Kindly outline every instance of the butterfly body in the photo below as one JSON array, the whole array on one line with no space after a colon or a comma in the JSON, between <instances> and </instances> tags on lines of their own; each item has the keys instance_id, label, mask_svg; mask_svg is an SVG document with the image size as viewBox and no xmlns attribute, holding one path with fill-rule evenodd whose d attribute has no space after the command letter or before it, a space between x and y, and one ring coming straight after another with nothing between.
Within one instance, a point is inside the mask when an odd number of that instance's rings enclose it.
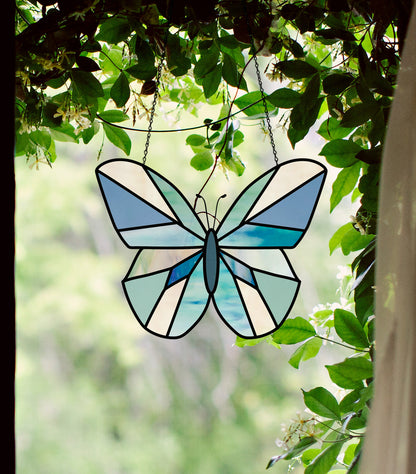
<instances>
[{"instance_id":1,"label":"butterfly body","mask_svg":"<svg viewBox=\"0 0 416 474\"><path fill-rule=\"evenodd\" d=\"M218 241L216 235L215 230L211 228L207 231L204 247L204 279L206 288L209 295L214 295L218 282L219 262Z\"/></svg>"},{"instance_id":2,"label":"butterfly body","mask_svg":"<svg viewBox=\"0 0 416 474\"><path fill-rule=\"evenodd\" d=\"M275 331L289 314L298 292L300 283L283 249L297 246L308 228L324 183L326 169L319 163L312 160L293 160L274 167L253 181L238 197L216 229L205 227L195 211L177 188L157 172L146 166L130 160L110 160L97 167L96 174L114 228L126 245L139 250L123 282L124 292L132 310L140 324L149 332L159 336L172 339L184 336L199 322L211 301L224 323L239 336L246 338L258 338Z\"/></svg>"}]
</instances>

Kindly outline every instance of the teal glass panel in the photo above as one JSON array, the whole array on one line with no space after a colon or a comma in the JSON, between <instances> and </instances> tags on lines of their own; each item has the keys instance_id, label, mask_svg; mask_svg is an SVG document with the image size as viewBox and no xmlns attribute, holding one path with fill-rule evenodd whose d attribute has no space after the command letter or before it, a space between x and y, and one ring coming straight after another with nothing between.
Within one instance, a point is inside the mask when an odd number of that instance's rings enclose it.
<instances>
[{"instance_id":1,"label":"teal glass panel","mask_svg":"<svg viewBox=\"0 0 416 474\"><path fill-rule=\"evenodd\" d=\"M191 329L198 321L203 314L207 305L208 299L208 294L204 285L203 266L203 261L201 261L192 273L187 283L171 328L168 334L168 337L179 337Z\"/></svg>"},{"instance_id":2,"label":"teal glass panel","mask_svg":"<svg viewBox=\"0 0 416 474\"><path fill-rule=\"evenodd\" d=\"M228 256L221 252L221 256L225 261L231 270L234 275L249 284L253 286L255 285L252 272L251 272L250 268L242 264L236 260Z\"/></svg>"},{"instance_id":3,"label":"teal glass panel","mask_svg":"<svg viewBox=\"0 0 416 474\"><path fill-rule=\"evenodd\" d=\"M221 240L219 242L220 247L228 248L243 247L251 248L255 247L260 248L290 248L296 245L304 233L298 230L286 229L275 227L259 226L248 224L238 229Z\"/></svg>"},{"instance_id":4,"label":"teal glass panel","mask_svg":"<svg viewBox=\"0 0 416 474\"><path fill-rule=\"evenodd\" d=\"M203 240L197 237L178 225L174 224L162 226L128 230L119 232L128 246L140 248L182 248L191 247L197 248L203 246Z\"/></svg>"},{"instance_id":5,"label":"teal glass panel","mask_svg":"<svg viewBox=\"0 0 416 474\"><path fill-rule=\"evenodd\" d=\"M188 228L201 237L205 235L205 231L186 199L167 181L148 169L149 174L155 182L157 186L166 198L168 203L184 226Z\"/></svg>"},{"instance_id":6,"label":"teal glass panel","mask_svg":"<svg viewBox=\"0 0 416 474\"><path fill-rule=\"evenodd\" d=\"M123 284L126 296L137 319L144 325L145 325L150 314L164 289L166 281L168 276L168 272L161 272L163 273L154 274L149 276L124 280Z\"/></svg>"},{"instance_id":7,"label":"teal glass panel","mask_svg":"<svg viewBox=\"0 0 416 474\"><path fill-rule=\"evenodd\" d=\"M187 276L195 265L197 261L201 256L201 252L198 253L186 260L173 267L169 280L167 285L170 286L179 280Z\"/></svg>"},{"instance_id":8,"label":"teal glass panel","mask_svg":"<svg viewBox=\"0 0 416 474\"><path fill-rule=\"evenodd\" d=\"M226 267L224 263L220 260L220 268L218 285L214 297L215 305L223 320L233 328L240 336L247 337L253 337L254 334L249 322L246 312L243 305L234 280L231 274Z\"/></svg>"},{"instance_id":9,"label":"teal glass panel","mask_svg":"<svg viewBox=\"0 0 416 474\"><path fill-rule=\"evenodd\" d=\"M238 227L261 194L265 187L269 181L274 170L271 170L264 175L259 179L247 187L235 202L230 210L224 218L220 226L217 231L218 238L220 238L237 227Z\"/></svg>"},{"instance_id":10,"label":"teal glass panel","mask_svg":"<svg viewBox=\"0 0 416 474\"><path fill-rule=\"evenodd\" d=\"M263 272L254 271L259 291L267 303L277 324L279 325L289 312L296 297L300 282L297 280L292 280L261 273Z\"/></svg>"},{"instance_id":11,"label":"teal glass panel","mask_svg":"<svg viewBox=\"0 0 416 474\"><path fill-rule=\"evenodd\" d=\"M294 191L272 206L249 221L251 223L256 223L268 225L297 228L298 229L305 229L309 223L312 214L314 210L316 201L322 186L324 178L323 173Z\"/></svg>"}]
</instances>

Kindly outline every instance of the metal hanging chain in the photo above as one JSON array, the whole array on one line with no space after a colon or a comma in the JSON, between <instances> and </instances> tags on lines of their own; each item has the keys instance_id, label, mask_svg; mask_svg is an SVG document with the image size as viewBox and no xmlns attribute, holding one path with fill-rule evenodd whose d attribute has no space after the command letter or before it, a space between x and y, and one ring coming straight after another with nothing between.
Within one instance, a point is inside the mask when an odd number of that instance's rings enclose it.
<instances>
[{"instance_id":1,"label":"metal hanging chain","mask_svg":"<svg viewBox=\"0 0 416 474\"><path fill-rule=\"evenodd\" d=\"M277 154L276 147L273 135L271 124L270 117L267 105L265 95L258 62L257 54L261 49L261 48L256 51L253 38L252 30L250 26L248 11L247 6L247 0L242 0L245 15L247 30L250 37L251 44L251 48L253 52L252 56L254 60L255 67L258 85L261 93L262 101L265 112L267 127L272 150L275 163L278 165L279 160Z\"/></svg>"},{"instance_id":2,"label":"metal hanging chain","mask_svg":"<svg viewBox=\"0 0 416 474\"><path fill-rule=\"evenodd\" d=\"M249 24L246 0L243 0L247 23L247 27L250 35L257 80L261 94L263 105L265 112L267 128L272 149L274 160L277 166L279 163L271 125L270 117L266 100L258 62L257 53L255 50L253 38ZM169 19L165 37L164 47L157 70L155 85L155 90L150 115L142 161L144 165L146 163L149 147L157 100L159 96L159 89L162 70L165 57L169 30ZM173 2L171 0L170 6L171 8Z\"/></svg>"},{"instance_id":3,"label":"metal hanging chain","mask_svg":"<svg viewBox=\"0 0 416 474\"><path fill-rule=\"evenodd\" d=\"M149 123L148 127L142 162L144 164L146 163L149 147L152 130L152 128L159 91L160 81L164 62L166 54L171 17L174 0L167 0L167 22L163 49L160 60L157 70L155 82L155 90L149 119Z\"/></svg>"},{"instance_id":4,"label":"metal hanging chain","mask_svg":"<svg viewBox=\"0 0 416 474\"><path fill-rule=\"evenodd\" d=\"M267 128L275 162L277 166L279 161L277 154L276 147L273 135L270 118L265 96L263 85L259 69L258 61L256 52L254 52L254 61L256 72L258 82L266 117Z\"/></svg>"},{"instance_id":5,"label":"metal hanging chain","mask_svg":"<svg viewBox=\"0 0 416 474\"><path fill-rule=\"evenodd\" d=\"M165 45L157 70L155 85L155 90L150 114L144 151L144 152L142 161L144 165L146 163L149 147L152 130L152 128L158 96L159 96L159 89L161 74L163 66L164 59L166 54L166 41Z\"/></svg>"}]
</instances>

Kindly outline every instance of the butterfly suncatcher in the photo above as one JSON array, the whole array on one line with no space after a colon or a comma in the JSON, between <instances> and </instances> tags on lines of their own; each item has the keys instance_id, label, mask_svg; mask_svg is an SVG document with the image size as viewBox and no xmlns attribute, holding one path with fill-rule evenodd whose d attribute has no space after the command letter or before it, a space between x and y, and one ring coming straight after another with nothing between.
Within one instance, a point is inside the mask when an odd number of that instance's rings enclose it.
<instances>
[{"instance_id":1,"label":"butterfly suncatcher","mask_svg":"<svg viewBox=\"0 0 416 474\"><path fill-rule=\"evenodd\" d=\"M139 250L126 276L122 281L124 292L132 310L142 327L157 336L173 339L183 337L199 322L211 301L224 323L239 336L247 339L262 337L275 331L284 321L291 309L298 293L300 283L283 249L293 248L299 243L309 226L322 190L327 171L324 166L314 160L297 159L275 166L248 185L231 206L217 228L206 226L180 191L169 181L147 166L131 160L112 159L97 167L96 174L103 197L114 228L125 245Z\"/></svg>"}]
</instances>

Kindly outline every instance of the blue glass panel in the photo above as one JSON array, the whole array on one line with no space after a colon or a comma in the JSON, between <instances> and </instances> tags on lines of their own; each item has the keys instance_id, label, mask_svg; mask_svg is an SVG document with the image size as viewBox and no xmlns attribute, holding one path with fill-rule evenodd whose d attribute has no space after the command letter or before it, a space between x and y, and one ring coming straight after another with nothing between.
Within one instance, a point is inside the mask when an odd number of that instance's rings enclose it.
<instances>
[{"instance_id":1,"label":"blue glass panel","mask_svg":"<svg viewBox=\"0 0 416 474\"><path fill-rule=\"evenodd\" d=\"M166 198L169 204L184 226L201 236L205 236L205 230L201 225L189 204L181 194L168 182L150 170L148 170L149 174L155 182L158 187Z\"/></svg>"},{"instance_id":2,"label":"blue glass panel","mask_svg":"<svg viewBox=\"0 0 416 474\"><path fill-rule=\"evenodd\" d=\"M168 273L167 271L162 273L154 274L147 277L136 278L123 281L126 296L138 320L144 325L145 325L150 314L164 289Z\"/></svg>"},{"instance_id":3,"label":"blue glass panel","mask_svg":"<svg viewBox=\"0 0 416 474\"><path fill-rule=\"evenodd\" d=\"M254 335L253 331L251 328L248 318L237 289L233 277L224 264L220 259L220 269L218 285L214 295L215 305L222 318L240 335L244 337L253 337Z\"/></svg>"},{"instance_id":4,"label":"blue glass panel","mask_svg":"<svg viewBox=\"0 0 416 474\"><path fill-rule=\"evenodd\" d=\"M274 170L271 170L262 177L250 185L244 190L242 195L237 199L230 210L225 217L217 231L217 236L219 238L229 232L240 224L251 208L254 202L258 199L269 180Z\"/></svg>"},{"instance_id":5,"label":"blue glass panel","mask_svg":"<svg viewBox=\"0 0 416 474\"><path fill-rule=\"evenodd\" d=\"M155 225L160 224L172 223L174 221L147 204L138 197L125 189L102 174L100 172L98 175L112 216L117 229L140 227Z\"/></svg>"},{"instance_id":6,"label":"blue glass panel","mask_svg":"<svg viewBox=\"0 0 416 474\"><path fill-rule=\"evenodd\" d=\"M178 337L191 329L194 324L198 321L204 312L208 301L208 294L205 288L203 272L203 261L201 261L192 273L186 285L186 287L178 308L174 321L168 335L170 337Z\"/></svg>"},{"instance_id":7,"label":"blue glass panel","mask_svg":"<svg viewBox=\"0 0 416 474\"><path fill-rule=\"evenodd\" d=\"M176 266L172 268L172 271L168 282L168 286L172 285L177 281L187 276L191 271L198 259L201 255L201 252L198 253L186 260L180 263Z\"/></svg>"},{"instance_id":8,"label":"blue glass panel","mask_svg":"<svg viewBox=\"0 0 416 474\"><path fill-rule=\"evenodd\" d=\"M270 309L278 326L291 308L297 293L300 282L296 280L292 280L268 275L261 272L253 271L257 282L258 288L263 297L266 301Z\"/></svg>"},{"instance_id":9,"label":"blue glass panel","mask_svg":"<svg viewBox=\"0 0 416 474\"><path fill-rule=\"evenodd\" d=\"M183 228L175 224L174 224L157 227L159 228L152 228L134 229L120 232L121 236L129 247L156 248L184 248L188 247L197 248L203 246L203 241Z\"/></svg>"},{"instance_id":10,"label":"blue glass panel","mask_svg":"<svg viewBox=\"0 0 416 474\"><path fill-rule=\"evenodd\" d=\"M321 174L306 184L299 188L265 211L259 214L248 222L285 227L292 227L300 229L305 229L309 222L312 213L314 209L315 203L323 182L324 174Z\"/></svg>"},{"instance_id":11,"label":"blue glass panel","mask_svg":"<svg viewBox=\"0 0 416 474\"><path fill-rule=\"evenodd\" d=\"M220 247L228 248L242 247L241 248L247 247L251 248L255 247L278 248L291 248L299 241L303 234L303 231L289 229L285 229L247 224L237 230L224 238L219 243Z\"/></svg>"},{"instance_id":12,"label":"blue glass panel","mask_svg":"<svg viewBox=\"0 0 416 474\"><path fill-rule=\"evenodd\" d=\"M250 268L244 265L232 258L221 252L221 256L229 266L233 274L244 281L253 286L255 285L254 279Z\"/></svg>"}]
</instances>

